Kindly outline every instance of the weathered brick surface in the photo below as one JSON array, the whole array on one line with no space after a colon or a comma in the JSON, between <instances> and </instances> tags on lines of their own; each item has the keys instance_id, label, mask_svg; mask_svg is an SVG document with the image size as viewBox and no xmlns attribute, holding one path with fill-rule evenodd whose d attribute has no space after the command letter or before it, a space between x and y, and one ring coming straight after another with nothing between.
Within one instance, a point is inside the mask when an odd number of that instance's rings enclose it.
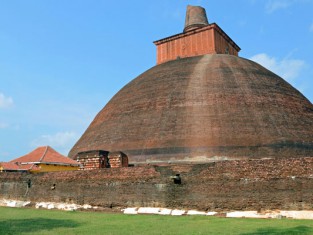
<instances>
[{"instance_id":1,"label":"weathered brick surface","mask_svg":"<svg viewBox=\"0 0 313 235\"><path fill-rule=\"evenodd\" d=\"M205 210L250 210L283 209L290 210L313 209L313 158L293 158L289 159L248 160L240 161L228 161L205 164L192 165L188 164L161 166L146 166L123 168L115 168L87 171L63 172L34 174L0 173L0 196L4 198L19 199L28 199L34 201L45 201L85 203L99 206L112 207L149 206L180 208L189 208ZM180 173L182 184L175 184L170 177ZM27 191L27 179L31 179L32 187ZM55 184L55 189L50 188Z\"/></svg>"},{"instance_id":2,"label":"weathered brick surface","mask_svg":"<svg viewBox=\"0 0 313 235\"><path fill-rule=\"evenodd\" d=\"M120 152L112 152L114 153L109 153L108 157L110 166L112 168L124 167L128 167L128 158L124 153Z\"/></svg>"},{"instance_id":3,"label":"weathered brick surface","mask_svg":"<svg viewBox=\"0 0 313 235\"><path fill-rule=\"evenodd\" d=\"M96 149L103 149L111 152L116 151L122 151L128 156L130 163L150 162L174 162L179 161L206 162L218 159L251 159L269 157L296 157L313 156L313 105L300 93L289 84L279 77L256 63L236 56L224 55L206 55L172 61L158 65L147 71L135 79L118 92L95 118L86 131L70 152L69 157L75 158L78 152Z\"/></svg>"},{"instance_id":4,"label":"weathered brick surface","mask_svg":"<svg viewBox=\"0 0 313 235\"><path fill-rule=\"evenodd\" d=\"M198 28L208 25L208 20L207 18L205 9L199 6L194 6L188 5L187 8L185 20L185 23L184 32Z\"/></svg>"},{"instance_id":5,"label":"weathered brick surface","mask_svg":"<svg viewBox=\"0 0 313 235\"><path fill-rule=\"evenodd\" d=\"M90 170L102 168L109 168L108 157L108 153L107 151L99 150L93 150L91 151L81 152L77 154L76 160L81 164L81 170Z\"/></svg>"}]
</instances>

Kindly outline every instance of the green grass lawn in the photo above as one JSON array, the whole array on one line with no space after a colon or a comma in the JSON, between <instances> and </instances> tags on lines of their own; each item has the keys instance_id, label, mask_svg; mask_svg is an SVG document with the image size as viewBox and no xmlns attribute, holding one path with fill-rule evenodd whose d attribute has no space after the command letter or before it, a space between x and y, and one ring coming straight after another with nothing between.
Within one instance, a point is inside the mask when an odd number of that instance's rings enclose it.
<instances>
[{"instance_id":1,"label":"green grass lawn","mask_svg":"<svg viewBox=\"0 0 313 235\"><path fill-rule=\"evenodd\" d=\"M0 207L0 234L61 234L89 234L93 235L100 234L134 234L138 235L143 234L207 234L281 234L313 234L313 221L308 220L272 219L240 219L222 218L203 216L172 216L150 215L134 215L112 214L96 212L68 212L52 210L41 210L21 208L10 208Z\"/></svg>"}]
</instances>

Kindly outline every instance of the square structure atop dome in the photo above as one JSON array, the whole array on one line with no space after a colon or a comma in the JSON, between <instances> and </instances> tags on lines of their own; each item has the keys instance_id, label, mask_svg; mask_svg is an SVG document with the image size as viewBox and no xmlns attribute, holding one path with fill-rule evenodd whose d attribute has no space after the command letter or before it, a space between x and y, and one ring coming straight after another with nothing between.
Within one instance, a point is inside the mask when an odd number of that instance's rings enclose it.
<instances>
[{"instance_id":1,"label":"square structure atop dome","mask_svg":"<svg viewBox=\"0 0 313 235\"><path fill-rule=\"evenodd\" d=\"M207 20L201 20L205 23L199 24L190 24L186 23L185 28L183 33L178 34L155 41L154 43L157 47L157 65L171 60L208 54L228 54L238 56L238 52L240 51L240 47L215 23L209 24ZM203 8L195 6L188 6L187 9L186 20L192 18L200 18L206 19L205 12ZM201 17L197 16L193 16L193 14L205 14ZM202 8L197 11L196 8Z\"/></svg>"}]
</instances>

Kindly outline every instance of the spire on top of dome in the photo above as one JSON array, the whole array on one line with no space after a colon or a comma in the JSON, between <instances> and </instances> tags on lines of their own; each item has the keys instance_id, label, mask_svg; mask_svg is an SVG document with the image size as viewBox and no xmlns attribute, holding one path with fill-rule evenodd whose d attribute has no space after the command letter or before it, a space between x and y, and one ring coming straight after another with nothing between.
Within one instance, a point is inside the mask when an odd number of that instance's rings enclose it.
<instances>
[{"instance_id":1,"label":"spire on top of dome","mask_svg":"<svg viewBox=\"0 0 313 235\"><path fill-rule=\"evenodd\" d=\"M194 6L188 5L187 8L185 22L184 32L191 30L209 25L208 20L206 14L206 12L204 8L199 6Z\"/></svg>"}]
</instances>

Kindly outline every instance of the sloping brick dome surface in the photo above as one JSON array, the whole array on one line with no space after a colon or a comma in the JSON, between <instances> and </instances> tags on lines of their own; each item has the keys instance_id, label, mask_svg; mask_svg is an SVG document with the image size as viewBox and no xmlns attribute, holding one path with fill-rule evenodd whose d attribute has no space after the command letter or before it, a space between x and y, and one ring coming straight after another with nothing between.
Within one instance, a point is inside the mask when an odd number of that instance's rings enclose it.
<instances>
[{"instance_id":1,"label":"sloping brick dome surface","mask_svg":"<svg viewBox=\"0 0 313 235\"><path fill-rule=\"evenodd\" d=\"M191 58L179 59L155 66L142 74L121 89L98 114L83 135L71 150L69 156L75 158L78 152L98 149L110 151L121 151L127 154L131 163L148 162L182 162L186 161L197 162L215 160L254 158L313 156L313 105L299 92L278 76L256 63L239 57L228 55L205 55Z\"/></svg>"}]
</instances>

